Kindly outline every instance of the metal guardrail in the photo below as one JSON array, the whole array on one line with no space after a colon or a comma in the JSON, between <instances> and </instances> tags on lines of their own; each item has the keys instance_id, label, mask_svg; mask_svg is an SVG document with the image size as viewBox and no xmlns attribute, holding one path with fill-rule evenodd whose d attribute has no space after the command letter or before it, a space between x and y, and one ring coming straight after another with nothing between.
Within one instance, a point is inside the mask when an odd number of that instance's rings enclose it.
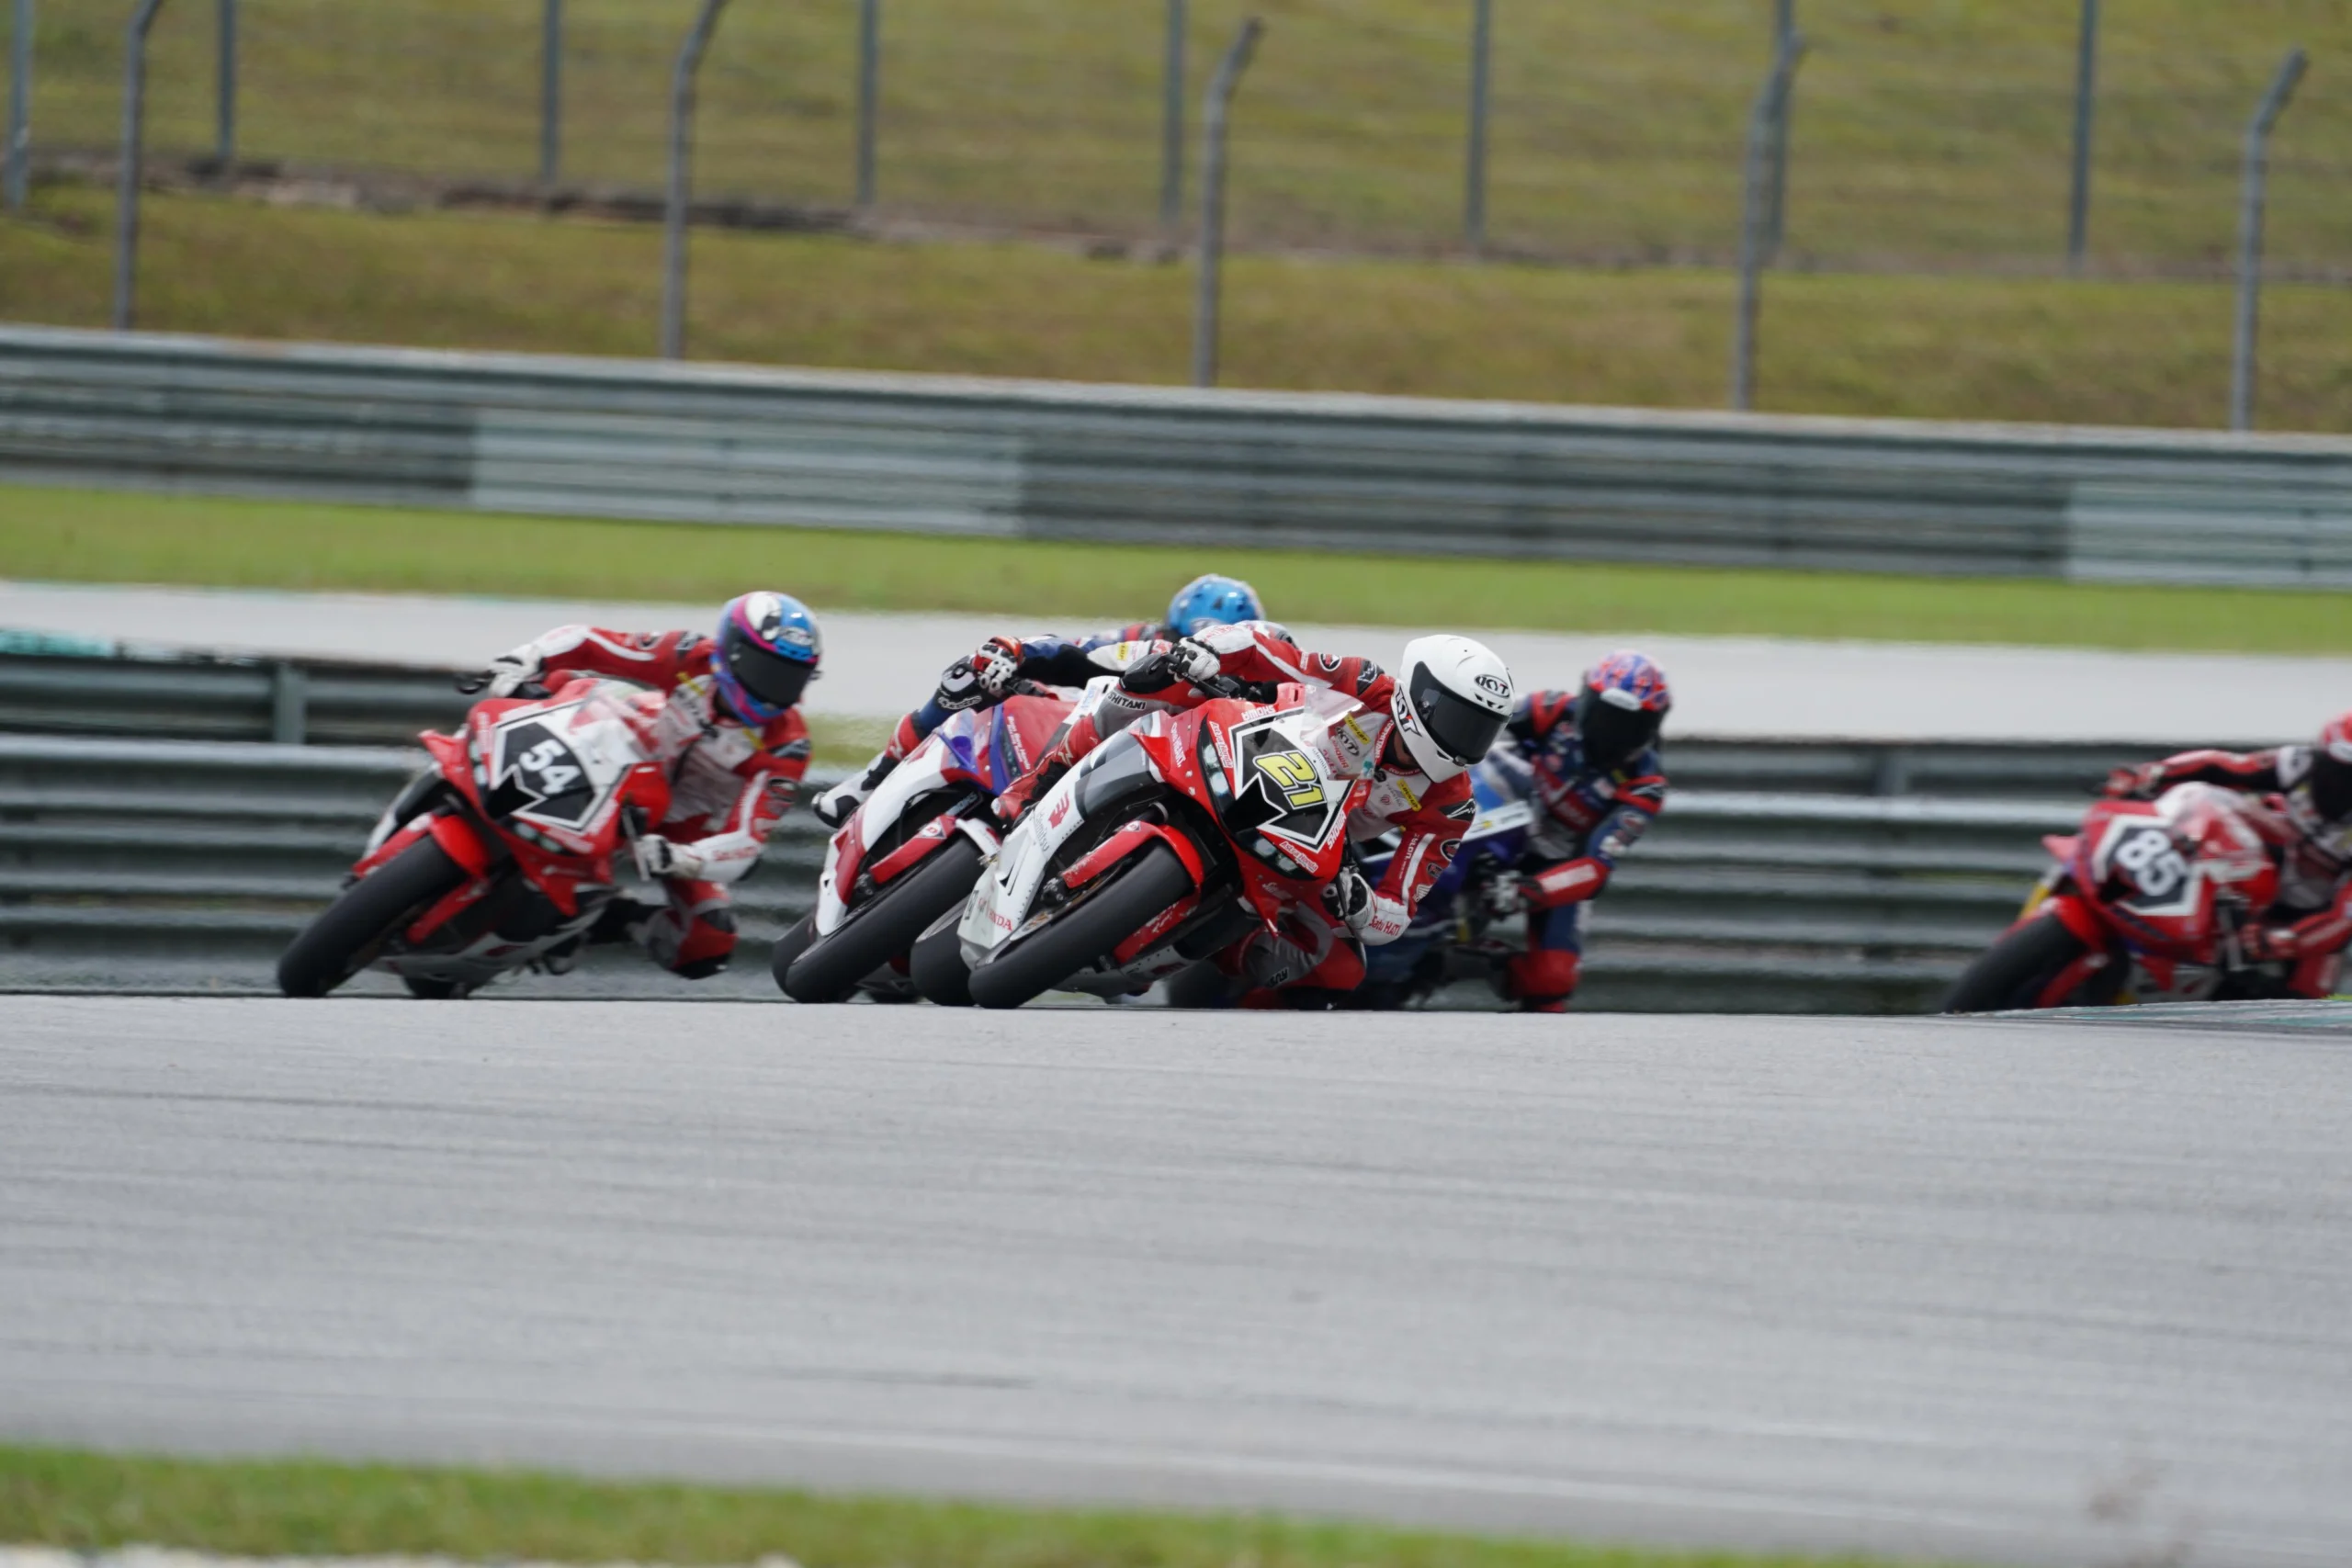
<instances>
[{"instance_id":1,"label":"metal guardrail","mask_svg":"<svg viewBox=\"0 0 2352 1568\"><path fill-rule=\"evenodd\" d=\"M1770 417L756 369L0 328L0 476L25 483L128 485L560 514L898 529L1080 539L1750 565L2291 585L2352 585L2352 439Z\"/></svg>"},{"instance_id":2,"label":"metal guardrail","mask_svg":"<svg viewBox=\"0 0 2352 1568\"><path fill-rule=\"evenodd\" d=\"M2037 834L2070 826L2079 810L2065 802L1940 801L1696 791L1679 794L1594 914L1586 1006L1648 1010L1908 1011L1927 1009L1963 963L2006 924L2041 861ZM134 986L155 959L204 959L218 985L266 988L272 959L309 915L332 897L380 807L423 756L405 750L0 735L0 987L16 964L75 958ZM808 905L822 835L805 812L787 818L761 867L738 888L749 964Z\"/></svg>"}]
</instances>

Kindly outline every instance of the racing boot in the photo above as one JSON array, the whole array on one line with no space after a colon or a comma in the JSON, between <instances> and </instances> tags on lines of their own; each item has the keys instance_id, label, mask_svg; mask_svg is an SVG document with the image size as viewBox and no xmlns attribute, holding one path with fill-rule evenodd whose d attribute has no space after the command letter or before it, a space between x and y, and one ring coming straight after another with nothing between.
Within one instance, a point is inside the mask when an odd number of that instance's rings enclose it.
<instances>
[{"instance_id":1,"label":"racing boot","mask_svg":"<svg viewBox=\"0 0 2352 1568\"><path fill-rule=\"evenodd\" d=\"M810 809L828 830L838 829L892 773L902 759L895 742L878 753L862 773L854 774L817 798Z\"/></svg>"}]
</instances>

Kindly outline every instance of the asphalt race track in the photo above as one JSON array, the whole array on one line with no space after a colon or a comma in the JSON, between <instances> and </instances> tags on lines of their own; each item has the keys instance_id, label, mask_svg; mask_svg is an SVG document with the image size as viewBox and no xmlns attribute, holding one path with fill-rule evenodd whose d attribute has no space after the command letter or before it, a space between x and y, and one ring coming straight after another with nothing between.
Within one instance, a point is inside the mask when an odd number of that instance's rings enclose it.
<instances>
[{"instance_id":1,"label":"asphalt race track","mask_svg":"<svg viewBox=\"0 0 2352 1568\"><path fill-rule=\"evenodd\" d=\"M2352 1549L2352 1035L2316 1028L1645 1017L1219 1017L1080 1010L995 1017L912 1010L0 997L0 1432L20 1438L205 1451L321 1451L1031 1497L1239 1505L1654 1540L1881 1550L2030 1562L2344 1563Z\"/></svg>"}]
</instances>

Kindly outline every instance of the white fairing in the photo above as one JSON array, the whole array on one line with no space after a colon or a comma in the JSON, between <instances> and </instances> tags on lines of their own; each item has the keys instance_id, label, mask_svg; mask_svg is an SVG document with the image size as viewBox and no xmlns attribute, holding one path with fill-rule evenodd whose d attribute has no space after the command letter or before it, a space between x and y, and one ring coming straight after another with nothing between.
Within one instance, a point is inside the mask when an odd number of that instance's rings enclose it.
<instances>
[{"instance_id":1,"label":"white fairing","mask_svg":"<svg viewBox=\"0 0 2352 1568\"><path fill-rule=\"evenodd\" d=\"M839 929L846 914L845 892L838 874L853 842L862 855L896 823L910 801L922 794L940 788L945 782L946 728L943 727L888 774L831 840L821 874L815 913L815 931L821 936Z\"/></svg>"}]
</instances>

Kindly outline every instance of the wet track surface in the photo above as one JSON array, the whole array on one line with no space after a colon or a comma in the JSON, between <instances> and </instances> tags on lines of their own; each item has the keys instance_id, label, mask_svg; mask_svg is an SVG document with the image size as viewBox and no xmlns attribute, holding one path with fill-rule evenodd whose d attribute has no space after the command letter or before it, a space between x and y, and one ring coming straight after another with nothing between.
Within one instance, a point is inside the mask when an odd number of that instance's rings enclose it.
<instances>
[{"instance_id":1,"label":"wet track surface","mask_svg":"<svg viewBox=\"0 0 2352 1568\"><path fill-rule=\"evenodd\" d=\"M3 998L0 1011L0 1435L196 1451L322 1451L1047 1498L1248 1505L1599 1537L1878 1549L1995 1561L2106 1562L2184 1546L2192 1563L2352 1560L2352 1035L2319 1028L1683 1018L1219 1018L1086 1010L994 1017L899 1010Z\"/></svg>"}]
</instances>

